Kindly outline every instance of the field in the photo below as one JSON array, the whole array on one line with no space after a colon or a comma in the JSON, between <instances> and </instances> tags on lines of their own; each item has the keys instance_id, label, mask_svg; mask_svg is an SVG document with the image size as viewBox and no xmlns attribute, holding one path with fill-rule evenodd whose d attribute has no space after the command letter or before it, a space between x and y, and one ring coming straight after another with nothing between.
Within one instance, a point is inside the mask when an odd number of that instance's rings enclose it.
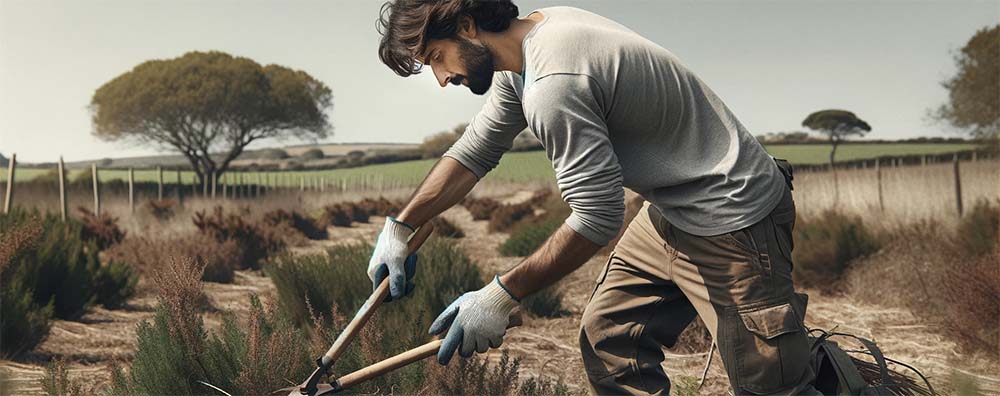
<instances>
[{"instance_id":1,"label":"field","mask_svg":"<svg viewBox=\"0 0 1000 396\"><path fill-rule=\"evenodd\" d=\"M882 168L881 188L884 202L879 206L879 181L873 169L841 170L834 184L832 172L797 173L794 193L799 217L798 230L818 226L834 212L860 218L851 227L863 227L879 245L875 252L852 258L840 279L827 285L797 286L810 295L806 324L811 327L833 328L875 339L888 356L917 366L939 390L961 394L997 394L1000 382L995 369L1000 363L990 349L968 344L950 323L959 324L970 333L978 326L1000 326L993 317L967 323L948 315L972 300L985 307L996 305L955 291L945 272L964 274L973 260L942 248L956 243L971 213L980 201L1000 206L1000 161L961 162L963 217L958 215L952 164ZM122 245L146 239L166 253L139 251L150 255L171 254L183 256L190 243L208 243L192 221L198 211L208 211L217 206L251 223L279 209L297 212L319 223L332 205L382 196L394 200L405 199L434 162L427 160L327 171L287 173L284 184L290 187L257 199L221 200L190 198L170 218L158 219L144 206L131 214L122 193L104 192L104 207L125 233ZM24 356L0 361L0 386L17 394L46 394L44 378L49 361L63 361L69 381L88 387L107 387L113 377L106 367L113 362L132 370L144 354L137 324L155 319L166 297L157 288L153 276L140 270L139 286L123 307L90 306L80 319L53 319L47 338ZM530 314L523 327L511 330L502 345L519 363L518 382L538 378L565 385L570 393L583 393L588 388L577 345L580 316L608 256L603 251L555 287L560 314ZM274 272L275 266L323 257L334 248L374 242L385 219L379 214L345 227L325 225L326 234L315 239L291 238L285 252L266 256L260 268L237 268L229 282L200 282L209 308L196 311L208 335L228 334L226 323L260 319L248 297L252 295L286 313L287 279ZM478 185L471 195L510 204L525 202L539 189L553 189L551 167L542 152L508 153L499 168ZM499 255L499 246L519 230L491 232L490 220L476 220L468 207L457 205L441 215L466 234L454 241L481 275L470 284L484 282L487 274L500 273L518 264L522 258ZM674 394L692 394L708 353L703 327L691 326L677 346L666 350L665 369L674 383ZM385 337L378 331L351 348L382 355L378 342L391 342L398 353L412 337L423 341L424 331L409 336ZM54 211L59 200L52 191L24 189L14 203ZM320 175L349 184L346 190L299 192L297 177ZM702 394L725 394L728 384L719 356L715 356ZM368 293L367 279L361 271L338 273L345 283L333 285L336 294L351 288ZM808 255L828 247L797 239L795 252ZM372 326L389 326L401 312L387 307ZM277 338L265 340L271 349L294 351L295 342ZM422 261L417 277L426 281L434 277L433 261ZM428 365L414 365L430 378L451 378ZM933 291L913 289L925 276L935 280ZM501 364L501 351L492 349L485 360L494 367ZM88 190L72 191L71 203L88 202ZM413 381L404 375L377 384L386 387ZM100 175L103 181L124 177L123 171L107 170ZM415 393L450 393L426 384ZM138 180L154 181L154 172L137 172ZM262 364L279 359L262 348ZM362 388L363 393L385 394L389 388ZM265 234L292 235L287 228L275 228ZM384 184L358 185L358 180L378 181L377 174ZM796 256L797 267L810 264L803 256ZM283 379L297 382L301 375L294 373ZM454 297L423 295L432 301ZM367 261L366 251L361 251L357 261ZM164 176L169 183L174 178L172 171ZM171 268L167 261L152 265ZM353 315L347 307L340 315ZM966 393L973 387L982 393Z\"/></svg>"},{"instance_id":2,"label":"field","mask_svg":"<svg viewBox=\"0 0 1000 396\"><path fill-rule=\"evenodd\" d=\"M289 187L298 187L304 178L307 184L324 181L330 185L342 185L353 186L364 183L372 184L381 183L387 186L412 186L418 183L434 163L434 159L372 165L354 168L310 171L253 172L241 172L246 182L265 181L269 176L274 184ZM845 161L890 156L937 154L976 149L975 144L926 144L889 143L885 144L844 144L838 150L837 161ZM486 177L491 180L519 182L528 181L554 181L554 173L543 151L529 152L513 152L505 154L499 166ZM828 161L829 145L777 145L767 146L768 151L776 157L787 159L794 164L822 164ZM47 169L19 168L15 177L19 181L26 181L52 171ZM127 179L127 171L123 169L106 169L98 171L101 180ZM135 169L135 181L156 182L157 172L153 169ZM67 171L70 179L88 175L90 170L75 169ZM164 171L165 183L173 183L177 181L176 171ZM181 171L181 182L189 184L194 181L194 173ZM0 177L0 181L5 181L7 176L5 171Z\"/></svg>"}]
</instances>

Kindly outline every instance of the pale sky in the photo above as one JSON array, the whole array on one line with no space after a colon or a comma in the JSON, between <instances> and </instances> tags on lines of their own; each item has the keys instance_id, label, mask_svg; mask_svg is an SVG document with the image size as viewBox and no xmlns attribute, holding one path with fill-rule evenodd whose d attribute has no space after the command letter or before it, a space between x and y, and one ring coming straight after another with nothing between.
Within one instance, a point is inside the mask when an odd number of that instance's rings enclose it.
<instances>
[{"instance_id":1,"label":"pale sky","mask_svg":"<svg viewBox=\"0 0 1000 396\"><path fill-rule=\"evenodd\" d=\"M19 160L29 162L55 161L62 154L68 161L152 154L158 151L125 144L103 142L93 137L87 106L95 89L145 60L173 58L193 50L216 50L305 71L330 86L335 100L330 116L335 132L329 142L420 142L424 137L470 120L486 100L462 87L439 88L430 71L406 79L396 76L378 60L375 22L382 0L270 1L0 1L0 154L17 153ZM1000 1L620 1L533 1L516 1L523 17L538 7L569 4L609 17L672 51L725 101L752 133L801 130L800 123L810 112L826 108L850 109L872 125L871 138L892 139L923 136L954 136L947 127L926 122L925 112L948 98L938 83L954 73L952 55L980 28L1000 22Z\"/></svg>"}]
</instances>

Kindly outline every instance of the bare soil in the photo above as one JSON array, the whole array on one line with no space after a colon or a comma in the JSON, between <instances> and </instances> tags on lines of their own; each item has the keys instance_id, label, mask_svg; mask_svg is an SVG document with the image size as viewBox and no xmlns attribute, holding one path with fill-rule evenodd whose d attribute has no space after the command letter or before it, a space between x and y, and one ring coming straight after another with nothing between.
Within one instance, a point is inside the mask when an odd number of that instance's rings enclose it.
<instances>
[{"instance_id":1,"label":"bare soil","mask_svg":"<svg viewBox=\"0 0 1000 396\"><path fill-rule=\"evenodd\" d=\"M805 290L810 296L806 325L813 328L836 329L874 339L887 355L915 366L928 375L936 388L947 390L951 373L960 372L976 378L986 394L1000 394L1000 375L997 355L970 356L959 354L954 343L942 336L936 327L922 321L907 310L864 303L848 296L821 295L818 291ZM105 384L110 378L105 366L112 361L127 361L134 355L136 324L152 317L156 300L149 288L140 286L140 291L123 310L92 309L79 321L54 321L48 339L27 357L18 361L0 360L0 367L7 372L1 394L42 395L39 379L44 375L44 364L54 358L68 359L71 378L79 378L94 386ZM560 283L557 289L563 293L563 305L570 314L559 318L526 318L524 325L509 332L502 345L521 360L521 377L540 376L562 380L573 389L585 391L587 383L577 345L579 321L596 279L607 258L600 254ZM233 284L206 283L205 289L213 308L205 314L206 327L212 332L220 326L223 312L235 312L244 316L249 308L248 295L256 294L265 299L274 299L274 284L260 272L239 271ZM521 258L499 256L497 248L508 236L503 233L488 233L485 221L475 221L463 207L457 205L442 215L463 230L467 236L459 241L471 259L478 263L485 274L498 273L515 266ZM664 368L676 386L701 376L708 350L698 352L679 346L665 352ZM382 217L372 217L371 222L347 228L330 228L330 238L292 249L296 254L317 253L332 245L354 241L372 242L384 221ZM727 394L728 382L717 351L701 394L712 395ZM506 197L509 203L530 198L531 193L522 191ZM498 350L491 350L487 355L491 360L499 357Z\"/></svg>"}]
</instances>

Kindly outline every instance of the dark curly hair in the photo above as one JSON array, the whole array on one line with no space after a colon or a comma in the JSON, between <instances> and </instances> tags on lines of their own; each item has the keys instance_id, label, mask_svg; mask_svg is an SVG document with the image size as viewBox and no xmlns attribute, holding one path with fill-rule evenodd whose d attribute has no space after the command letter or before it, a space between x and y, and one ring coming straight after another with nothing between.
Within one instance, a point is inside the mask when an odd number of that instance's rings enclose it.
<instances>
[{"instance_id":1,"label":"dark curly hair","mask_svg":"<svg viewBox=\"0 0 1000 396\"><path fill-rule=\"evenodd\" d=\"M423 64L415 58L422 54L429 40L453 38L458 31L458 24L461 16L468 15L472 17L478 29L494 32L501 32L508 28L512 20L518 16L518 7L510 0L397 0L384 3L381 8L377 29L382 36L379 48L379 56L382 62L399 75L405 77L419 73Z\"/></svg>"}]
</instances>

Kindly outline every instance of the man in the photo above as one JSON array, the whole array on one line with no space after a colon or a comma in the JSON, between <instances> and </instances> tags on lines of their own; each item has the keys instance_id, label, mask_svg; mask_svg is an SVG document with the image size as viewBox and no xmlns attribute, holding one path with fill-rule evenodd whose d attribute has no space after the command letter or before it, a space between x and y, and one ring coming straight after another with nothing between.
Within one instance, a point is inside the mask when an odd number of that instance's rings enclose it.
<instances>
[{"instance_id":1,"label":"man","mask_svg":"<svg viewBox=\"0 0 1000 396\"><path fill-rule=\"evenodd\" d=\"M405 242L415 229L462 199L511 146L515 136L527 127L539 138L555 170L562 197L573 212L539 249L507 273L497 276L482 289L459 296L431 325L431 334L447 332L437 360L446 365L456 350L464 358L500 346L510 313L522 298L553 283L579 267L619 233L623 220L625 186L648 201L626 230L607 263L582 318L580 345L592 391L599 394L669 394L670 383L662 368L662 346L673 346L680 332L699 314L715 338L735 394L818 394L810 384L813 379L804 327L805 299L794 292L791 277L791 233L794 217L789 178L702 80L685 68L673 54L614 21L574 7L541 8L520 19L512 1L428 0L399 0L383 5L379 29L382 34L379 58L400 76L410 76L429 64L441 86L462 84L479 96L492 89L487 101L462 135L430 172L397 218L388 218L370 260L369 275L375 284L388 275L393 300L404 296L408 290Z\"/></svg>"}]
</instances>

